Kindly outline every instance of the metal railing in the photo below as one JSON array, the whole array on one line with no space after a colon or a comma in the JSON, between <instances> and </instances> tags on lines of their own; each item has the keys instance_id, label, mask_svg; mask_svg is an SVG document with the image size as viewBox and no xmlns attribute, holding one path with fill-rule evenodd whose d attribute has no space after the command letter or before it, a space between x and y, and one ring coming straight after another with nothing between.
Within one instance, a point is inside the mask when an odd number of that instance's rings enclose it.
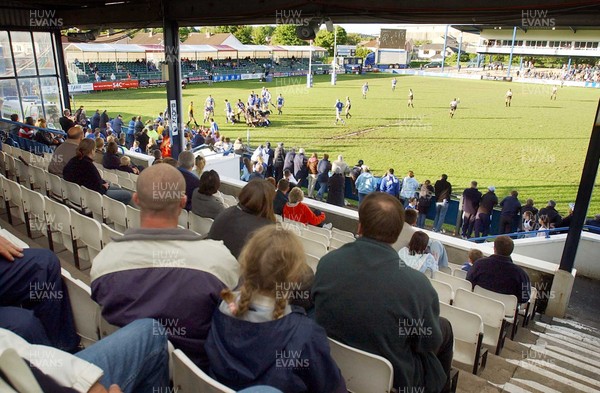
<instances>
[{"instance_id":1,"label":"metal railing","mask_svg":"<svg viewBox=\"0 0 600 393\"><path fill-rule=\"evenodd\" d=\"M569 227L561 227L559 228L542 229L531 231L526 231L516 232L505 234L492 235L488 236L481 237L469 238L468 241L479 243L485 242L489 240L492 240L499 236L508 236L512 238L526 238L539 237L538 234L543 233L545 234L544 238L550 238L550 233L563 232L568 232ZM593 233L600 233L600 228L588 225L584 225L583 229L585 229Z\"/></svg>"}]
</instances>

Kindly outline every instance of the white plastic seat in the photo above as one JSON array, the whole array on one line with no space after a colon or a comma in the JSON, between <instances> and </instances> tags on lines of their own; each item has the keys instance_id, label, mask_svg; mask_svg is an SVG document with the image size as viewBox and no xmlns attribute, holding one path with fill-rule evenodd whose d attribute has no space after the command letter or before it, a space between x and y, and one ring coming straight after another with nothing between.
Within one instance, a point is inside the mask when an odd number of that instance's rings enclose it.
<instances>
[{"instance_id":1,"label":"white plastic seat","mask_svg":"<svg viewBox=\"0 0 600 393\"><path fill-rule=\"evenodd\" d=\"M65 198L67 205L76 209L82 210L85 206L82 201L81 187L77 184L61 179L62 185L63 194Z\"/></svg>"},{"instance_id":2,"label":"white plastic seat","mask_svg":"<svg viewBox=\"0 0 600 393\"><path fill-rule=\"evenodd\" d=\"M452 326L454 338L454 346L453 361L469 365L472 369L472 374L477 374L480 367L484 369L487 358L487 349L482 348L483 332L483 324L480 316L472 312L443 303L440 303L440 317L446 318Z\"/></svg>"},{"instance_id":3,"label":"white plastic seat","mask_svg":"<svg viewBox=\"0 0 600 393\"><path fill-rule=\"evenodd\" d=\"M47 171L42 168L35 166L30 166L31 183L32 182L31 188L34 190L38 190L44 194L48 195L49 187L49 183L47 175Z\"/></svg>"},{"instance_id":4,"label":"white plastic seat","mask_svg":"<svg viewBox=\"0 0 600 393\"><path fill-rule=\"evenodd\" d=\"M71 223L74 230L78 234L77 238L83 243L85 247L79 247L77 252L79 253L79 250L85 251L82 256L85 259L91 263L101 250L102 248L102 229L99 222L89 217L83 215L73 210L71 212Z\"/></svg>"},{"instance_id":5,"label":"white plastic seat","mask_svg":"<svg viewBox=\"0 0 600 393\"><path fill-rule=\"evenodd\" d=\"M102 177L104 180L113 184L119 185L119 177L114 173L107 171L109 170L104 170L103 173Z\"/></svg>"},{"instance_id":6,"label":"white plastic seat","mask_svg":"<svg viewBox=\"0 0 600 393\"><path fill-rule=\"evenodd\" d=\"M356 393L386 393L390 392L393 384L393 368L390 362L383 357L360 350L344 344L330 338L328 338L331 355L340 369L346 383L346 388L350 391Z\"/></svg>"},{"instance_id":7,"label":"white plastic seat","mask_svg":"<svg viewBox=\"0 0 600 393\"><path fill-rule=\"evenodd\" d=\"M307 225L306 229L310 231L318 233L322 235L323 235L329 239L332 237L332 231L328 229L321 227L311 225Z\"/></svg>"},{"instance_id":8,"label":"white plastic seat","mask_svg":"<svg viewBox=\"0 0 600 393\"><path fill-rule=\"evenodd\" d=\"M306 254L306 262L313 271L314 272L316 272L317 268L320 258L310 254Z\"/></svg>"},{"instance_id":9,"label":"white plastic seat","mask_svg":"<svg viewBox=\"0 0 600 393\"><path fill-rule=\"evenodd\" d=\"M128 205L126 206L127 212L127 228L139 228L140 226L140 210ZM186 219L186 223L187 225L187 221Z\"/></svg>"},{"instance_id":10,"label":"white plastic seat","mask_svg":"<svg viewBox=\"0 0 600 393\"><path fill-rule=\"evenodd\" d=\"M63 205L48 197L45 197L45 211L46 223L50 226L51 234L51 249L54 249L54 243L57 242L61 244L75 256L76 260L76 265L78 265L78 260L77 255L74 251L76 247L76 239L71 230L71 210L67 206Z\"/></svg>"},{"instance_id":11,"label":"white plastic seat","mask_svg":"<svg viewBox=\"0 0 600 393\"><path fill-rule=\"evenodd\" d=\"M49 196L64 203L65 197L62 187L62 183L63 179L58 176L54 175L50 173L47 173L47 177L49 184Z\"/></svg>"},{"instance_id":12,"label":"white plastic seat","mask_svg":"<svg viewBox=\"0 0 600 393\"><path fill-rule=\"evenodd\" d=\"M123 233L117 231L112 228L106 224L102 223L101 225L102 239L102 248L103 248L114 239L118 238L123 236Z\"/></svg>"},{"instance_id":13,"label":"white plastic seat","mask_svg":"<svg viewBox=\"0 0 600 393\"><path fill-rule=\"evenodd\" d=\"M468 281L445 273L443 272L437 271L433 273L433 278L439 281L449 284L455 293L459 288L467 289L465 290L471 291L473 285Z\"/></svg>"},{"instance_id":14,"label":"white plastic seat","mask_svg":"<svg viewBox=\"0 0 600 393\"><path fill-rule=\"evenodd\" d=\"M22 199L22 186L18 183L6 178L2 178L3 197L5 202L5 206L7 210L8 220L11 225L13 224L12 219L13 214L12 213L14 209L17 209L17 216L23 222L25 222L25 218L23 210Z\"/></svg>"},{"instance_id":15,"label":"white plastic seat","mask_svg":"<svg viewBox=\"0 0 600 393\"><path fill-rule=\"evenodd\" d=\"M15 176L18 182L30 188L31 182L31 177L29 171L29 165L22 161L18 158L14 159L15 167Z\"/></svg>"},{"instance_id":16,"label":"white plastic seat","mask_svg":"<svg viewBox=\"0 0 600 393\"><path fill-rule=\"evenodd\" d=\"M238 203L238 201L234 196L226 194L222 194L223 199L225 204L227 207L236 206Z\"/></svg>"},{"instance_id":17,"label":"white plastic seat","mask_svg":"<svg viewBox=\"0 0 600 393\"><path fill-rule=\"evenodd\" d=\"M130 174L131 173L120 170L115 170L114 173L119 177L119 181L122 179L130 179Z\"/></svg>"},{"instance_id":18,"label":"white plastic seat","mask_svg":"<svg viewBox=\"0 0 600 393\"><path fill-rule=\"evenodd\" d=\"M3 143L2 146L2 150L5 154L9 155L13 154L12 153L13 146L10 145L6 143Z\"/></svg>"},{"instance_id":19,"label":"white plastic seat","mask_svg":"<svg viewBox=\"0 0 600 393\"><path fill-rule=\"evenodd\" d=\"M354 234L350 232L338 229L334 227L332 229L332 237L340 239L340 237L345 236L347 239L348 237L354 240L355 238ZM344 238L341 238L341 240L344 240Z\"/></svg>"},{"instance_id":20,"label":"white plastic seat","mask_svg":"<svg viewBox=\"0 0 600 393\"><path fill-rule=\"evenodd\" d=\"M300 236L305 238L308 239L313 240L322 244L326 247L330 246L329 245L329 238L319 233L311 231L307 229L305 229L301 231Z\"/></svg>"},{"instance_id":21,"label":"white plastic seat","mask_svg":"<svg viewBox=\"0 0 600 393\"><path fill-rule=\"evenodd\" d=\"M6 163L7 158L5 157L7 156L6 152L2 151L0 151L0 174L3 174L1 175L6 176L6 172L7 168Z\"/></svg>"},{"instance_id":22,"label":"white plastic seat","mask_svg":"<svg viewBox=\"0 0 600 393\"><path fill-rule=\"evenodd\" d=\"M532 285L531 290L530 298L527 303L525 308L519 311L519 314L523 316L523 327L527 326L529 322L535 315L537 304L537 300L538 292L536 288Z\"/></svg>"},{"instance_id":23,"label":"white plastic seat","mask_svg":"<svg viewBox=\"0 0 600 393\"><path fill-rule=\"evenodd\" d=\"M438 298L440 302L448 304L452 304L452 302L454 295L452 288L449 284L431 278L430 282L433 287L436 291L438 295Z\"/></svg>"},{"instance_id":24,"label":"white plastic seat","mask_svg":"<svg viewBox=\"0 0 600 393\"><path fill-rule=\"evenodd\" d=\"M202 235L207 235L209 232L211 227L214 220L210 218L201 217L189 211L188 218L189 229Z\"/></svg>"},{"instance_id":25,"label":"white plastic seat","mask_svg":"<svg viewBox=\"0 0 600 393\"><path fill-rule=\"evenodd\" d=\"M488 290L476 285L473 291L476 293L492 299L497 300L503 303L505 307L504 313L504 320L508 323L513 325L510 338L513 340L517 330L518 326L518 300L516 296L512 295L507 295L498 293Z\"/></svg>"},{"instance_id":26,"label":"white plastic seat","mask_svg":"<svg viewBox=\"0 0 600 393\"><path fill-rule=\"evenodd\" d=\"M337 238L333 236L330 240L329 247L330 250L337 249L341 247L345 244L351 243L356 240L345 236L341 236ZM341 239L343 237L346 239Z\"/></svg>"},{"instance_id":27,"label":"white plastic seat","mask_svg":"<svg viewBox=\"0 0 600 393\"><path fill-rule=\"evenodd\" d=\"M41 232L44 236L48 236L45 213L45 203L44 196L39 193L23 187L22 190L22 202L28 236L32 239L32 231Z\"/></svg>"},{"instance_id":28,"label":"white plastic seat","mask_svg":"<svg viewBox=\"0 0 600 393\"><path fill-rule=\"evenodd\" d=\"M189 213L187 210L183 209L182 209L178 219L178 225L179 225L187 229L188 227L189 229L189 215L194 213Z\"/></svg>"},{"instance_id":29,"label":"white plastic seat","mask_svg":"<svg viewBox=\"0 0 600 393\"><path fill-rule=\"evenodd\" d=\"M455 306L478 314L482 319L484 326L484 334L483 343L495 348L495 354L499 355L502 349L505 337L504 308L504 304L496 300L474 293L467 291L463 289L459 289L455 294L454 303Z\"/></svg>"},{"instance_id":30,"label":"white plastic seat","mask_svg":"<svg viewBox=\"0 0 600 393\"><path fill-rule=\"evenodd\" d=\"M172 352L173 366L173 382L174 390L180 393L235 393L235 391L213 379L197 367L181 350L177 349Z\"/></svg>"},{"instance_id":31,"label":"white plastic seat","mask_svg":"<svg viewBox=\"0 0 600 393\"><path fill-rule=\"evenodd\" d=\"M460 268L458 269L453 269L452 271L452 275L459 278L466 280L466 277L468 272Z\"/></svg>"},{"instance_id":32,"label":"white plastic seat","mask_svg":"<svg viewBox=\"0 0 600 393\"><path fill-rule=\"evenodd\" d=\"M108 219L114 226L117 231L122 233L126 230L127 226L127 214L126 205L121 202L104 195L102 197L102 203L104 214L104 218L106 224Z\"/></svg>"},{"instance_id":33,"label":"white plastic seat","mask_svg":"<svg viewBox=\"0 0 600 393\"><path fill-rule=\"evenodd\" d=\"M328 250L326 246L320 242L313 240L300 236L300 239L304 247L305 254L315 255L313 256L320 258L327 254Z\"/></svg>"},{"instance_id":34,"label":"white plastic seat","mask_svg":"<svg viewBox=\"0 0 600 393\"><path fill-rule=\"evenodd\" d=\"M10 179L14 179L15 177L15 170L16 172L15 165L15 160L13 156L9 154L8 154L6 155L5 156L5 160L6 174L5 172L6 177Z\"/></svg>"},{"instance_id":35,"label":"white plastic seat","mask_svg":"<svg viewBox=\"0 0 600 393\"><path fill-rule=\"evenodd\" d=\"M453 273L451 268L447 266L439 266L438 269L440 272L445 273L449 275L453 275L451 274Z\"/></svg>"},{"instance_id":36,"label":"white plastic seat","mask_svg":"<svg viewBox=\"0 0 600 393\"><path fill-rule=\"evenodd\" d=\"M99 221L103 221L104 215L103 201L102 194L84 187L81 187L81 193L82 203L85 208L92 213L95 220Z\"/></svg>"},{"instance_id":37,"label":"white plastic seat","mask_svg":"<svg viewBox=\"0 0 600 393\"><path fill-rule=\"evenodd\" d=\"M100 312L100 306L92 300L90 287L80 280L74 278L66 270L62 269L62 277L68 291L76 330L81 339L81 342L84 347L88 347L100 339L98 325L98 320Z\"/></svg>"},{"instance_id":38,"label":"white plastic seat","mask_svg":"<svg viewBox=\"0 0 600 393\"><path fill-rule=\"evenodd\" d=\"M126 189L131 191L135 191L136 190L136 186L134 182L129 178L127 178L119 177L119 186L120 184L121 188Z\"/></svg>"}]
</instances>

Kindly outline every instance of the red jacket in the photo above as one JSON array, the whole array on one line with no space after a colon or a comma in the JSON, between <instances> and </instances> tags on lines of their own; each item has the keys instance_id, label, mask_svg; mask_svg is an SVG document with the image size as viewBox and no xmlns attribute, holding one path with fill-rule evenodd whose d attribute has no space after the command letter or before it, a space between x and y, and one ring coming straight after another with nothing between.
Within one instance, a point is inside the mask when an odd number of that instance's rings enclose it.
<instances>
[{"instance_id":1,"label":"red jacket","mask_svg":"<svg viewBox=\"0 0 600 393\"><path fill-rule=\"evenodd\" d=\"M283 211L283 218L299 222L305 224L318 225L325 220L325 215L323 212L318 216L306 205L300 202L293 206L288 203L284 206Z\"/></svg>"}]
</instances>

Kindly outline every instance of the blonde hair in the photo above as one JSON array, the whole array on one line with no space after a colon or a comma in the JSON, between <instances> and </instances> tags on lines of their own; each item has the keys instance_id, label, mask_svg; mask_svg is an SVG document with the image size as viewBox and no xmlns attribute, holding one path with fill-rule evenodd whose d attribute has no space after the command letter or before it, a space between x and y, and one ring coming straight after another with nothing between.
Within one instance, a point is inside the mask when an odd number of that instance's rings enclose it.
<instances>
[{"instance_id":1,"label":"blonde hair","mask_svg":"<svg viewBox=\"0 0 600 393\"><path fill-rule=\"evenodd\" d=\"M300 188L296 187L295 187L289 192L288 199L290 203L294 203L301 202L304 198L303 192Z\"/></svg>"},{"instance_id":2,"label":"blonde hair","mask_svg":"<svg viewBox=\"0 0 600 393\"><path fill-rule=\"evenodd\" d=\"M131 159L127 156L122 156L120 159L120 164L124 166L129 166L131 162Z\"/></svg>"},{"instance_id":3,"label":"blonde hair","mask_svg":"<svg viewBox=\"0 0 600 393\"><path fill-rule=\"evenodd\" d=\"M470 249L468 253L468 257L469 261L473 263L479 259L483 258L483 252L477 249Z\"/></svg>"},{"instance_id":4,"label":"blonde hair","mask_svg":"<svg viewBox=\"0 0 600 393\"><path fill-rule=\"evenodd\" d=\"M240 287L240 297L235 305L235 295L228 289L224 289L221 293L221 297L229 304L233 315L242 316L248 311L253 295L261 294L275 299L275 307L273 311L273 319L278 319L283 316L290 296L289 292L297 287L288 283L297 282L301 283L305 270L305 252L298 236L291 232L275 225L270 225L257 230L251 237L242 250L239 259L241 270L241 279L243 283Z\"/></svg>"}]
</instances>

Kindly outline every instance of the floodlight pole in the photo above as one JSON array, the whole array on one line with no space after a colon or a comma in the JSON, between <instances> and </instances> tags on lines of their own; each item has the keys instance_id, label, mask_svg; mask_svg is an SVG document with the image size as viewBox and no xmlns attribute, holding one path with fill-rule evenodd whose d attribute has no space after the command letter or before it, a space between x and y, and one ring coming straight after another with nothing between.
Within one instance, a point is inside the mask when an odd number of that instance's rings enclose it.
<instances>
[{"instance_id":1,"label":"floodlight pole","mask_svg":"<svg viewBox=\"0 0 600 393\"><path fill-rule=\"evenodd\" d=\"M56 55L56 67L58 71L58 75L60 83L61 88L60 90L62 97L63 104L64 106L61 111L65 109L71 109L70 95L68 88L69 83L68 78L68 70L61 42L62 37L61 36L60 30L56 29L53 33L54 37L54 47ZM85 68L85 62L84 65Z\"/></svg>"},{"instance_id":2,"label":"floodlight pole","mask_svg":"<svg viewBox=\"0 0 600 393\"><path fill-rule=\"evenodd\" d=\"M461 69L460 62L461 52L462 48L463 32L461 31L460 37L458 50L457 65L458 72L460 72L460 67Z\"/></svg>"},{"instance_id":3,"label":"floodlight pole","mask_svg":"<svg viewBox=\"0 0 600 393\"><path fill-rule=\"evenodd\" d=\"M444 71L446 55L447 41L449 26L450 25L446 25L444 39L444 44L442 54L442 63L441 72L443 73Z\"/></svg>"},{"instance_id":4,"label":"floodlight pole","mask_svg":"<svg viewBox=\"0 0 600 393\"><path fill-rule=\"evenodd\" d=\"M515 42L516 38L517 28L515 25L513 28L513 34L509 59L509 63L507 69L507 77L510 77L510 73L512 64L514 50Z\"/></svg>"},{"instance_id":5,"label":"floodlight pole","mask_svg":"<svg viewBox=\"0 0 600 393\"><path fill-rule=\"evenodd\" d=\"M307 77L307 88L312 88L313 83L312 78L312 56L313 46L313 42L314 41L310 40L309 57L309 67Z\"/></svg>"},{"instance_id":6,"label":"floodlight pole","mask_svg":"<svg viewBox=\"0 0 600 393\"><path fill-rule=\"evenodd\" d=\"M586 217L587 212L594 188L595 180L597 177L600 158L600 100L599 102L584 165L573 212L571 222L560 262L559 269L571 273L573 268L577 251Z\"/></svg>"},{"instance_id":7,"label":"floodlight pole","mask_svg":"<svg viewBox=\"0 0 600 393\"><path fill-rule=\"evenodd\" d=\"M332 66L331 83L331 85L336 85L337 75L336 76L337 58L337 29L334 25L334 54Z\"/></svg>"}]
</instances>

